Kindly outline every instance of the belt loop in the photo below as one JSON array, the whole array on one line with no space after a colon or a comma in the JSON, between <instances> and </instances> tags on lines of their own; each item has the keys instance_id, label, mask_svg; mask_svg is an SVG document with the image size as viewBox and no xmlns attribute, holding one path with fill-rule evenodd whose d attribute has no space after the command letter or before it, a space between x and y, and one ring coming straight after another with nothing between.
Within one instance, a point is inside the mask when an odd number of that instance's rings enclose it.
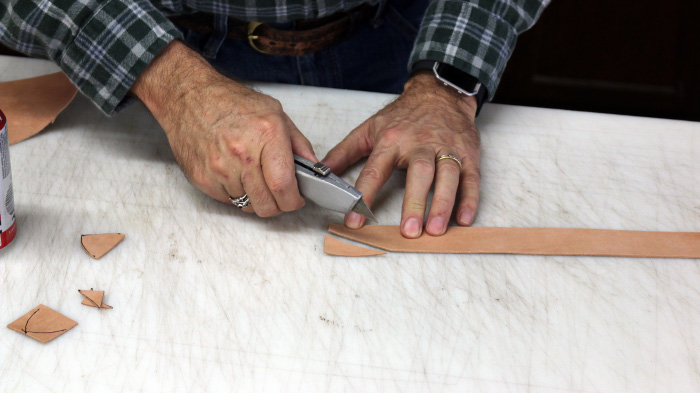
<instances>
[{"instance_id":1,"label":"belt loop","mask_svg":"<svg viewBox=\"0 0 700 393\"><path fill-rule=\"evenodd\" d=\"M214 24L213 29L214 31L204 47L203 56L204 57L212 60L216 58L218 51L225 40L228 33L227 25L228 21L228 16L220 14L214 14Z\"/></svg>"}]
</instances>

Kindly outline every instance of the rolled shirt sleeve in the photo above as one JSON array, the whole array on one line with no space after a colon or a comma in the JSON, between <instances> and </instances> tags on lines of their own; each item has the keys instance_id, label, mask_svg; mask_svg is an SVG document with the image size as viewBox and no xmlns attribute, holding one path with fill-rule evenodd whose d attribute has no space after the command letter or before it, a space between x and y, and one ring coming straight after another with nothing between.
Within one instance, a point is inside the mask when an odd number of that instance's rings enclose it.
<instances>
[{"instance_id":1,"label":"rolled shirt sleeve","mask_svg":"<svg viewBox=\"0 0 700 393\"><path fill-rule=\"evenodd\" d=\"M492 99L507 63L514 49L518 35L533 26L544 9L549 4L549 0L440 0L431 1L422 22L416 42L409 61L409 68L416 62L422 60L433 60L451 65L479 79L488 90L488 100Z\"/></svg>"},{"instance_id":2,"label":"rolled shirt sleeve","mask_svg":"<svg viewBox=\"0 0 700 393\"><path fill-rule=\"evenodd\" d=\"M159 11L147 0L11 0L0 5L0 39L5 45L31 56L48 58L56 62L82 93L92 100L102 111L109 115L114 113L122 103L133 83L158 53L171 41L182 37L181 32Z\"/></svg>"}]
</instances>

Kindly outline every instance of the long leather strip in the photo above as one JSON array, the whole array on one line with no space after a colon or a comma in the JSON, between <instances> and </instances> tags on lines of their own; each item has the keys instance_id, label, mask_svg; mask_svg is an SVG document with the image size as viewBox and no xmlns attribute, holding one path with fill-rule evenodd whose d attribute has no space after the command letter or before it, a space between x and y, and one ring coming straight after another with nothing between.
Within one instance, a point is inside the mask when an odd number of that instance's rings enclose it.
<instances>
[{"instance_id":1,"label":"long leather strip","mask_svg":"<svg viewBox=\"0 0 700 393\"><path fill-rule=\"evenodd\" d=\"M329 224L329 231L333 234L355 241L389 251L400 252L437 253L512 254L537 255L591 256L605 256L651 258L700 258L700 233L690 232L657 232L566 228L510 228L488 227L449 227L446 233L442 236L435 237L425 234L417 239L408 239L403 237L398 226L387 226L373 225L354 230L338 224Z\"/></svg>"}]
</instances>

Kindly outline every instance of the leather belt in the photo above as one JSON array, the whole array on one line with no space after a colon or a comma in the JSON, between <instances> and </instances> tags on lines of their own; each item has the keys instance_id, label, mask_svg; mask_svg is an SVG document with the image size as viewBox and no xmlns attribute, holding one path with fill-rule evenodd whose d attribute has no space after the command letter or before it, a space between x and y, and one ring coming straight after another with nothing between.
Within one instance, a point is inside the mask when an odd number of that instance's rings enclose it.
<instances>
[{"instance_id":1,"label":"leather belt","mask_svg":"<svg viewBox=\"0 0 700 393\"><path fill-rule=\"evenodd\" d=\"M363 5L349 11L337 13L326 17L312 20L299 20L295 22L294 29L286 30L275 28L266 23L256 22L247 22L228 17L226 39L245 40L257 51L265 54L291 56L303 56L317 52L349 37L355 32L361 23L371 20L376 14L378 6ZM184 15L170 17L171 21L178 26L203 34L214 34L214 14L197 13L196 14Z\"/></svg>"}]
</instances>

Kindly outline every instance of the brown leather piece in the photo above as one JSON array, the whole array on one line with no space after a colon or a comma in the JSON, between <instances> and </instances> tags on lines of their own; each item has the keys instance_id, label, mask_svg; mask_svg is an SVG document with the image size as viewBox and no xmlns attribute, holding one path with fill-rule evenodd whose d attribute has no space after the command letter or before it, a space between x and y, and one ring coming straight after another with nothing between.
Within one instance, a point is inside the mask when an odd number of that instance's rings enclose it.
<instances>
[{"instance_id":1,"label":"brown leather piece","mask_svg":"<svg viewBox=\"0 0 700 393\"><path fill-rule=\"evenodd\" d=\"M425 234L416 239L408 239L403 237L398 226L387 226L373 225L354 230L338 224L329 224L330 233L355 241L389 251L400 252L435 253L553 255L576 256L605 256L651 258L700 258L700 233L690 232L658 232L563 228L509 228L487 227L449 227L444 235L436 237Z\"/></svg>"},{"instance_id":2,"label":"brown leather piece","mask_svg":"<svg viewBox=\"0 0 700 393\"><path fill-rule=\"evenodd\" d=\"M330 236L326 235L324 239L324 253L335 256L354 257L361 257L381 255L387 254L386 252L378 250L366 248L351 244Z\"/></svg>"},{"instance_id":3,"label":"brown leather piece","mask_svg":"<svg viewBox=\"0 0 700 393\"><path fill-rule=\"evenodd\" d=\"M37 77L0 83L0 107L7 118L8 136L11 145L22 141L38 133L55 120L59 113L63 111L73 99L77 93L77 89L63 72L59 72Z\"/></svg>"},{"instance_id":4,"label":"brown leather piece","mask_svg":"<svg viewBox=\"0 0 700 393\"><path fill-rule=\"evenodd\" d=\"M16 331L43 343L46 343L56 338L76 326L76 322L52 309L42 304L41 304L7 326L10 329Z\"/></svg>"},{"instance_id":5,"label":"brown leather piece","mask_svg":"<svg viewBox=\"0 0 700 393\"><path fill-rule=\"evenodd\" d=\"M95 259L99 259L112 249L124 239L125 235L120 233L110 233L106 234L81 235L81 246L88 255Z\"/></svg>"},{"instance_id":6,"label":"brown leather piece","mask_svg":"<svg viewBox=\"0 0 700 393\"><path fill-rule=\"evenodd\" d=\"M103 303L104 291L96 291L92 289L90 290L78 290L79 293L84 296L83 300L81 304L93 307L109 309L114 308Z\"/></svg>"}]
</instances>

